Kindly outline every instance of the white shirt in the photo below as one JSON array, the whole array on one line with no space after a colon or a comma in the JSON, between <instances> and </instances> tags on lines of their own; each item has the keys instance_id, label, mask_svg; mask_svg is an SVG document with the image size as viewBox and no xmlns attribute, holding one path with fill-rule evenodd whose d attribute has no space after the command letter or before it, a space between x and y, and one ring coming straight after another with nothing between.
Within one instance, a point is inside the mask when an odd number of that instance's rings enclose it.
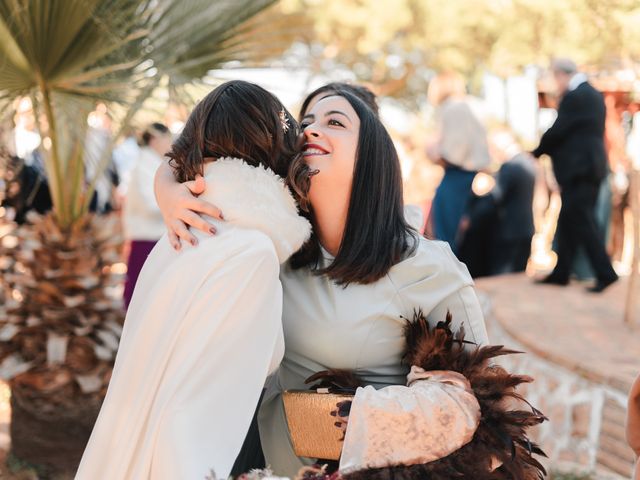
<instances>
[{"instance_id":1,"label":"white shirt","mask_svg":"<svg viewBox=\"0 0 640 480\"><path fill-rule=\"evenodd\" d=\"M118 192L122 195L126 195L132 172L135 167L137 161L140 153L140 148L135 138L131 136L122 141L113 151L112 154L113 159L119 178Z\"/></svg>"},{"instance_id":2,"label":"white shirt","mask_svg":"<svg viewBox=\"0 0 640 480\"><path fill-rule=\"evenodd\" d=\"M486 130L477 116L472 109L467 99L448 99L441 106L439 110L440 134L439 146L440 156L450 164L468 171L478 171L488 167L490 163L490 158L487 141Z\"/></svg>"},{"instance_id":3,"label":"white shirt","mask_svg":"<svg viewBox=\"0 0 640 480\"><path fill-rule=\"evenodd\" d=\"M162 157L149 147L141 147L135 167L132 171L127 192L124 208L124 229L126 238L130 240L144 240L157 241L166 231L161 212L157 204L153 188L155 174L158 168L164 161Z\"/></svg>"},{"instance_id":4,"label":"white shirt","mask_svg":"<svg viewBox=\"0 0 640 480\"><path fill-rule=\"evenodd\" d=\"M574 74L570 80L569 83L568 88L569 92L574 90L583 83L587 82L587 76L583 73L577 72L579 73Z\"/></svg>"}]
</instances>

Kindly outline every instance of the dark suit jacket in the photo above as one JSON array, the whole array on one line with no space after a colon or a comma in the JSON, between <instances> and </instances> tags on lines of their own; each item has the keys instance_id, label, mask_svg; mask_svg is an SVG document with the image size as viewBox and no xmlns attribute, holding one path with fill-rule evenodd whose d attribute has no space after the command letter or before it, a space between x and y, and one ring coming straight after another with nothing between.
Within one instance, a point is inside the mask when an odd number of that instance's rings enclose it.
<instances>
[{"instance_id":1,"label":"dark suit jacket","mask_svg":"<svg viewBox=\"0 0 640 480\"><path fill-rule=\"evenodd\" d=\"M498 240L509 241L531 238L535 232L532 205L533 201L536 173L534 161L529 154L520 153L502 165L497 175L496 184L493 194L499 207L499 228L497 234Z\"/></svg>"},{"instance_id":2,"label":"dark suit jacket","mask_svg":"<svg viewBox=\"0 0 640 480\"><path fill-rule=\"evenodd\" d=\"M561 100L556 121L543 135L539 145L532 153L537 157L545 153L551 157L555 175L560 187L570 186L574 181L581 179L597 182L603 179L608 172L606 151L604 144L604 136L606 109L602 94L592 87L587 81L578 86L575 90L567 92Z\"/></svg>"},{"instance_id":3,"label":"dark suit jacket","mask_svg":"<svg viewBox=\"0 0 640 480\"><path fill-rule=\"evenodd\" d=\"M457 256L467 267L473 278L490 275L495 265L498 245L513 244L524 241L530 241L534 233L534 223L532 207L536 173L533 159L527 154L519 153L501 166L496 177L496 184L491 193L483 196L470 195L465 214L469 219L469 227L460 238Z\"/></svg>"}]
</instances>

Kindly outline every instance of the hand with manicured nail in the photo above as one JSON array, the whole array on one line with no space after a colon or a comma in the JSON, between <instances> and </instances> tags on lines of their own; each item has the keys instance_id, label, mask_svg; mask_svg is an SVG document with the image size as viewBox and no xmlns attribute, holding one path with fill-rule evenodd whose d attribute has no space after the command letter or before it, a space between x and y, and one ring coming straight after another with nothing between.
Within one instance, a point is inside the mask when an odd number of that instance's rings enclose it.
<instances>
[{"instance_id":1,"label":"hand with manicured nail","mask_svg":"<svg viewBox=\"0 0 640 480\"><path fill-rule=\"evenodd\" d=\"M167 228L169 240L174 249L180 250L181 242L185 241L195 246L197 242L195 237L190 231L191 226L213 236L216 232L215 227L203 219L202 214L221 220L225 219L219 208L197 197L204 192L206 185L204 178L199 174L192 182L176 183L172 170L168 163L163 163L159 168L156 174L154 187L157 202L162 214L164 222Z\"/></svg>"},{"instance_id":2,"label":"hand with manicured nail","mask_svg":"<svg viewBox=\"0 0 640 480\"><path fill-rule=\"evenodd\" d=\"M330 416L336 417L337 421L333 424L344 433L346 433L346 431L349 419L350 411L352 405L352 401L348 400L347 401L343 401L336 404L337 409L330 412ZM340 440L344 440L344 436Z\"/></svg>"}]
</instances>

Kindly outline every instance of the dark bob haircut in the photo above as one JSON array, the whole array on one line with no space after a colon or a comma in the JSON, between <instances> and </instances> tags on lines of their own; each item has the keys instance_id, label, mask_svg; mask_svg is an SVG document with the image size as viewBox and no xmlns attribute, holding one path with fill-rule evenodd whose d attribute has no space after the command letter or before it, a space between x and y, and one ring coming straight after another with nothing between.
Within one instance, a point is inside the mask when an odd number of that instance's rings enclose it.
<instances>
[{"instance_id":1,"label":"dark bob haircut","mask_svg":"<svg viewBox=\"0 0 640 480\"><path fill-rule=\"evenodd\" d=\"M326 275L340 285L346 286L351 283L366 284L373 283L386 275L392 267L414 251L418 243L418 233L405 221L401 171L399 159L390 135L374 112L360 99L347 90L329 92L325 97L338 96L345 98L351 105L360 119L360 127L352 187L345 229L339 250L331 264L323 269L318 269L321 256L319 240L314 233L308 242L291 258L291 266L295 269L306 267L314 268L316 273ZM315 225L312 207L308 214Z\"/></svg>"},{"instance_id":2,"label":"dark bob haircut","mask_svg":"<svg viewBox=\"0 0 640 480\"><path fill-rule=\"evenodd\" d=\"M148 146L151 140L156 137L166 135L171 135L169 128L162 123L154 122L149 125L144 131L141 137L141 144L144 146Z\"/></svg>"},{"instance_id":3,"label":"dark bob haircut","mask_svg":"<svg viewBox=\"0 0 640 480\"><path fill-rule=\"evenodd\" d=\"M203 175L205 161L227 157L239 158L253 166L260 165L269 168L285 180L301 202L301 206L306 206L306 194L309 184L309 170L302 158L298 142L300 132L297 122L275 96L260 86L245 81L233 80L217 87L198 103L190 115L181 134L173 144L168 156L177 180L182 182L194 179L197 174Z\"/></svg>"},{"instance_id":4,"label":"dark bob haircut","mask_svg":"<svg viewBox=\"0 0 640 480\"><path fill-rule=\"evenodd\" d=\"M312 92L306 97L301 106L299 116L300 120L306 113L312 100L316 97L322 94L327 95L344 91L355 96L364 102L373 112L377 117L379 113L379 110L375 94L365 86L340 82L333 82L322 86Z\"/></svg>"}]
</instances>

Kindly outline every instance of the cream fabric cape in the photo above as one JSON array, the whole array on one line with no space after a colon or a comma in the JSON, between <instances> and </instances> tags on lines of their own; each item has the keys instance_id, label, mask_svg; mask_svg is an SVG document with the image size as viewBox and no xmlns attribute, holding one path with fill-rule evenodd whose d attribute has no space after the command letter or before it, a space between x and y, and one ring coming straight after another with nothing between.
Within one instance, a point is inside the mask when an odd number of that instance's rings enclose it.
<instances>
[{"instance_id":1,"label":"cream fabric cape","mask_svg":"<svg viewBox=\"0 0 640 480\"><path fill-rule=\"evenodd\" d=\"M298 215L296 203L281 179L268 169L252 167L237 159L221 159L205 167L206 192L201 196L221 208L226 221L217 223L218 235L210 236L194 232L199 238L199 247L184 247L181 252L173 251L165 235L158 243L148 258L139 278L127 316L108 392L76 476L80 480L202 479L214 471L217 478L226 478L243 443L266 378L279 365L284 349L281 320L282 306L282 289L279 279L279 266L310 236L310 223Z\"/></svg>"}]
</instances>

